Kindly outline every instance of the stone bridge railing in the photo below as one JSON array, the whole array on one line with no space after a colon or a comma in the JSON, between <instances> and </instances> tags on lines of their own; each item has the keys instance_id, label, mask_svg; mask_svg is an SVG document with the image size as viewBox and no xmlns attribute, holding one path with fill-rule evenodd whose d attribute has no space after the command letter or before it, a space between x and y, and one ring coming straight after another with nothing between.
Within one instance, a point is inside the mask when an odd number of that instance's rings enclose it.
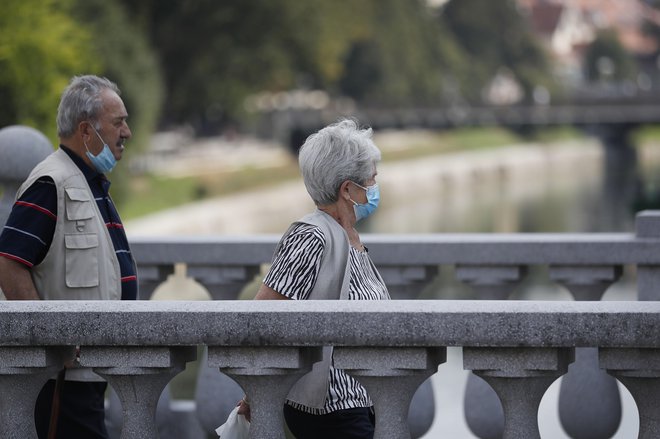
<instances>
[{"instance_id":1,"label":"stone bridge railing","mask_svg":"<svg viewBox=\"0 0 660 439\"><path fill-rule=\"evenodd\" d=\"M660 294L660 212L643 212L638 215L636 233L598 234L532 234L368 235L364 237L372 256L395 299L432 298L443 295L444 283L437 284L439 279L448 277L445 267L450 267L450 283L461 284L472 299L506 300L524 286L530 271L537 266L545 267L549 281L563 287L578 301L598 301L609 288L621 281L625 272L627 288L631 291L627 299L658 300ZM213 299L236 299L245 286L262 273L262 266L270 261L278 236L228 237L207 237L132 238L132 247L140 266L141 294L146 299L173 272L175 264L186 263L188 275L204 285ZM606 374L599 371L597 351L594 346L577 349L576 361L562 381L559 412L563 428L574 438L609 438L617 430L621 417L621 404L616 381ZM471 375L468 380L465 397L466 420L474 434L483 438L498 437L504 428L500 403L494 391L481 380ZM587 379L590 384L586 390L580 384ZM493 416L484 416L479 410L490 412ZM573 409L581 406L580 417Z\"/></svg>"},{"instance_id":2,"label":"stone bridge railing","mask_svg":"<svg viewBox=\"0 0 660 439\"><path fill-rule=\"evenodd\" d=\"M5 302L0 309L0 426L2 438L35 438L31 415L35 397L44 381L74 356L72 346L81 346L80 365L91 368L106 378L117 392L123 406L123 438L156 438L154 418L156 402L165 384L195 358L195 346L208 346L208 364L233 377L250 395L253 413L251 438L284 438L281 405L290 386L308 369L322 345L335 345L335 364L353 374L366 386L376 404L376 439L409 438L406 416L409 402L417 387L445 361L446 347L462 347L464 368L473 371L491 385L502 402L504 417L503 438L538 438L537 408L546 389L558 377L565 374L577 347L597 349L598 366L620 380L633 394L640 416L640 438L659 437L660 425L657 414L660 397L660 302L602 302L405 300L385 302L261 302L257 301L171 302Z\"/></svg>"},{"instance_id":3,"label":"stone bridge railing","mask_svg":"<svg viewBox=\"0 0 660 439\"><path fill-rule=\"evenodd\" d=\"M637 280L637 291L639 300L654 300L660 297L656 281L660 281L660 211L646 211L637 215L637 233L587 234L480 234L368 235L363 237L371 255L395 299L416 299L424 288L437 278L442 266L453 266L456 280L469 286L480 299L507 299L525 278L531 266L547 266L550 279L567 288L576 300L599 300L606 289L619 280L625 267L632 267ZM148 299L156 288L174 271L175 263L186 263L188 275L203 285L213 299L236 299L244 287L260 273L263 264L270 262L278 237L270 235L236 236L213 236L132 238L131 245L139 266L141 298Z\"/></svg>"},{"instance_id":4,"label":"stone bridge railing","mask_svg":"<svg viewBox=\"0 0 660 439\"><path fill-rule=\"evenodd\" d=\"M476 372L468 380L464 402L469 427L477 437L538 438L536 415L539 401L552 381L563 374L559 411L563 428L574 438L611 438L622 416L615 377L630 390L640 415L640 437L658 437L658 343L660 280L660 212L639 213L636 233L604 234L420 235L365 235L365 242L395 299L436 298L426 291L452 267L453 281L471 290L470 297L489 300L399 300L389 303L266 303L234 300L271 259L277 236L166 238L131 238L140 273L142 299L147 299L179 263L187 265L187 274L205 286L212 298L223 301L108 303L95 302L5 303L0 308L0 387L0 437L32 438L31 405L41 384L70 358L73 346L82 345L81 365L93 368L107 379L123 404L122 438L150 438L158 436L153 414L161 391L202 346L208 348L203 361L218 376L229 375L249 393L254 405L253 437L283 437L279 407L286 391L314 359L319 345L337 345L336 363L355 374L368 388L377 407L379 438L407 437L406 412L413 393L444 361L446 347L462 347L464 368ZM565 287L577 301L504 301L524 284L531 267L546 266L549 280ZM598 302L605 291L621 279L627 273L633 301ZM223 419L215 412L215 427ZM588 379L588 388L578 385Z\"/></svg>"}]
</instances>

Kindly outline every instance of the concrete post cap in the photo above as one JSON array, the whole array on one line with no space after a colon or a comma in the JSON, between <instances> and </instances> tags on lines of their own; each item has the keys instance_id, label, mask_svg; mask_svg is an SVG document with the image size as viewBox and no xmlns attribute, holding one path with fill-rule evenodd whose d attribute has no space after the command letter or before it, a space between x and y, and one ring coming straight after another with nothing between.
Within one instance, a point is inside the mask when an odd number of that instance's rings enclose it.
<instances>
[{"instance_id":1,"label":"concrete post cap","mask_svg":"<svg viewBox=\"0 0 660 439\"><path fill-rule=\"evenodd\" d=\"M12 125L0 129L0 182L9 183L21 182L27 178L34 166L40 162L53 152L53 147L50 141L42 132L30 127L18 125Z\"/></svg>"}]
</instances>

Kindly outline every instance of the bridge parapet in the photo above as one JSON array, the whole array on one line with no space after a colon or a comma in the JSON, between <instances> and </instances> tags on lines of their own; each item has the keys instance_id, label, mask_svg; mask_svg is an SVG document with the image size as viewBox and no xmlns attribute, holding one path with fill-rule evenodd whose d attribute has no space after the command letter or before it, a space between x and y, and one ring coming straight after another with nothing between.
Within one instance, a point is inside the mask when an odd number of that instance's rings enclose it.
<instances>
[{"instance_id":1,"label":"bridge parapet","mask_svg":"<svg viewBox=\"0 0 660 439\"><path fill-rule=\"evenodd\" d=\"M2 437L36 437L28 422L18 426L9 413L31 414L37 390L22 391L28 382L40 383L74 356L72 346L80 346L80 365L106 375L125 407L123 438L157 438L152 422L157 396L169 379L194 358L194 346L207 346L210 352L208 365L236 376L250 395L254 416L251 438L284 438L280 406L289 387L307 370L320 346L335 345L337 366L345 368L365 383L374 397L377 423L376 438L406 437L407 427L404 416L415 388L443 362L445 347L462 347L464 367L480 374L495 388L505 407L505 438L538 437L537 406L550 383L567 371L575 347L597 347L602 368L622 378L636 400L640 416L640 432L657 432L660 427L654 412L658 400L658 360L660 356L660 303L654 302L443 301L407 300L384 302L269 302L253 301L175 302L96 302L74 301L44 302L5 302L0 310L3 330L0 334L0 388L3 395L13 394L11 403L3 396L3 406L14 405L14 411L0 410Z\"/></svg>"},{"instance_id":2,"label":"bridge parapet","mask_svg":"<svg viewBox=\"0 0 660 439\"><path fill-rule=\"evenodd\" d=\"M474 298L507 299L526 280L531 268L537 266L546 267L549 280L567 289L577 300L598 300L609 287L621 280L624 273L637 278L636 292L642 300L660 300L655 280L660 274L660 212L644 211L637 215L637 233L555 234L413 234L399 235L367 234L362 237L394 298L409 299L419 297L430 284L446 277L449 267L453 283L469 287ZM261 274L263 266L270 262L279 237L274 235L228 236L217 235L186 237L131 237L131 248L140 268L141 298L148 300L156 287L164 282L177 264L186 264L188 275L204 285L213 299L236 299L244 287Z\"/></svg>"}]
</instances>

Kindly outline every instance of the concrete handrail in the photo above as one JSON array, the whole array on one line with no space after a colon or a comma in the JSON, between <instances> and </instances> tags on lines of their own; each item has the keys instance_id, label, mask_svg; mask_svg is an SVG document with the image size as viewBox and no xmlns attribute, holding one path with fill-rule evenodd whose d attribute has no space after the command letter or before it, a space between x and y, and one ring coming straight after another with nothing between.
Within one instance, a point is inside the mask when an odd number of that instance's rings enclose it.
<instances>
[{"instance_id":1,"label":"concrete handrail","mask_svg":"<svg viewBox=\"0 0 660 439\"><path fill-rule=\"evenodd\" d=\"M492 264L496 265L513 264L582 264L586 265L611 264L660 264L660 254L657 250L660 243L659 237L638 237L630 233L574 234L561 233L553 234L412 234L402 235L380 234L365 234L362 239L369 249L370 256L376 264ZM130 237L131 247L138 264L171 264L179 262L194 264L215 265L220 264L235 265L270 263L279 235L257 235L235 236L212 235L208 236L188 236Z\"/></svg>"},{"instance_id":2,"label":"concrete handrail","mask_svg":"<svg viewBox=\"0 0 660 439\"><path fill-rule=\"evenodd\" d=\"M660 302L614 301L610 302L399 300L395 301L304 301L300 302L258 301L134 301L96 301L2 302L0 309L0 346L94 345L147 346L211 345L216 346L313 346L324 345L361 346L424 346L573 347L578 346L660 348Z\"/></svg>"},{"instance_id":3,"label":"concrete handrail","mask_svg":"<svg viewBox=\"0 0 660 439\"><path fill-rule=\"evenodd\" d=\"M498 395L504 409L504 438L538 438L537 409L548 386L567 371L576 347L597 348L600 367L621 380L634 396L640 415L640 437L653 437L660 427L653 414L660 396L660 302L435 301L392 301L134 301L25 301L3 302L0 311L0 389L0 432L5 437L35 437L32 420L20 413L31 413L35 398L44 381L73 356L73 346L81 345L80 364L105 377L116 391L124 408L122 438L157 438L154 416L161 389L195 357L196 346L205 345L208 349L208 365L232 377L250 396L254 417L251 428L252 438L284 438L281 406L290 387L311 367L324 345L335 345L335 365L358 377L373 399L377 421L375 438L409 437L405 414L415 391L445 360L447 346L463 347L463 366L484 379Z\"/></svg>"}]
</instances>

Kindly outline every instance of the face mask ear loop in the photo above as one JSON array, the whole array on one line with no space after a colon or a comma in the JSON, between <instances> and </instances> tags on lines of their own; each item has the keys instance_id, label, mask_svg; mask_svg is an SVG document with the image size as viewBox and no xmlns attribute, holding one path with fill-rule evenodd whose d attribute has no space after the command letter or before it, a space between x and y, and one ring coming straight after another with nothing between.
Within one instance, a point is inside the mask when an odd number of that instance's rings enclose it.
<instances>
[{"instance_id":1,"label":"face mask ear loop","mask_svg":"<svg viewBox=\"0 0 660 439\"><path fill-rule=\"evenodd\" d=\"M100 135L97 129L90 123L90 125L101 142L105 145L106 143L102 137Z\"/></svg>"}]
</instances>

